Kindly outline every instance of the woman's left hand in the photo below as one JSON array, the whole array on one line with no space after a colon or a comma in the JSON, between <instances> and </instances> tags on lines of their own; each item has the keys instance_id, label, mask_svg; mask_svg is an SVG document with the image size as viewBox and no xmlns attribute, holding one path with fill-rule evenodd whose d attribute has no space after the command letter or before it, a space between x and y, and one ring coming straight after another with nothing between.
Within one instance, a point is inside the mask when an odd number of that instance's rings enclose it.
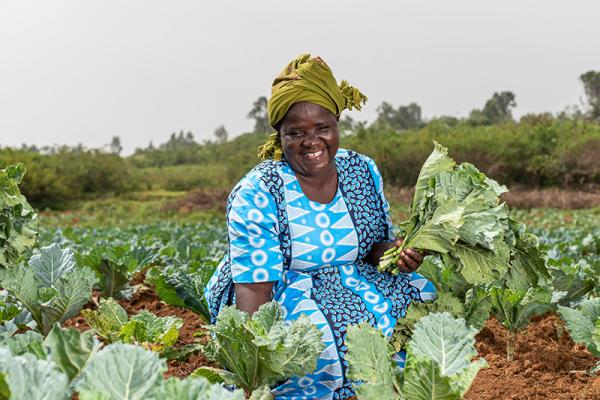
<instances>
[{"instance_id":1,"label":"woman's left hand","mask_svg":"<svg viewBox=\"0 0 600 400\"><path fill-rule=\"evenodd\" d=\"M399 268L401 272L408 273L416 271L421 264L426 254L422 253L410 248L409 248L402 251L398 260L396 264ZM394 246L399 247L403 244L403 239L397 238L394 243Z\"/></svg>"}]
</instances>

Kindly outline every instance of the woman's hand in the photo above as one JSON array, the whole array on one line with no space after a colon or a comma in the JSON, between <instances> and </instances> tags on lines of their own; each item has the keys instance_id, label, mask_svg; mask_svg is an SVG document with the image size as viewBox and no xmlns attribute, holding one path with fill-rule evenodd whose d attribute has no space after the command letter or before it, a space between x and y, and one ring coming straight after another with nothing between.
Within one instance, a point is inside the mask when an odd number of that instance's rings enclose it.
<instances>
[{"instance_id":1,"label":"woman's hand","mask_svg":"<svg viewBox=\"0 0 600 400\"><path fill-rule=\"evenodd\" d=\"M426 254L425 253L421 253L413 249L409 248L404 250L400 253L400 257L396 263L401 272L408 273L416 271L421 264ZM403 240L402 238L396 238L393 245L398 248L402 246Z\"/></svg>"}]
</instances>

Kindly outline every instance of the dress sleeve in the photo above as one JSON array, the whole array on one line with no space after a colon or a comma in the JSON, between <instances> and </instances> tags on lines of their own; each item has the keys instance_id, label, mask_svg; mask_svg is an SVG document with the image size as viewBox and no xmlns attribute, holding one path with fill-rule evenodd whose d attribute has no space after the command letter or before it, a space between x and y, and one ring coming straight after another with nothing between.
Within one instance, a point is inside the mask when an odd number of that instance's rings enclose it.
<instances>
[{"instance_id":1,"label":"dress sleeve","mask_svg":"<svg viewBox=\"0 0 600 400\"><path fill-rule=\"evenodd\" d=\"M230 204L227 214L227 220L229 247L228 254L231 265L232 280L236 283L256 283L276 281L280 280L282 275L283 257L280 247L278 222L275 201L262 181L255 176L246 176L236 187L230 199Z\"/></svg>"},{"instance_id":2,"label":"dress sleeve","mask_svg":"<svg viewBox=\"0 0 600 400\"><path fill-rule=\"evenodd\" d=\"M375 242L390 242L395 240L395 236L389 210L389 204L384 193L382 176L375 163L371 158L364 156L374 180L376 189L380 194L382 209L384 216L383 226L375 240Z\"/></svg>"}]
</instances>

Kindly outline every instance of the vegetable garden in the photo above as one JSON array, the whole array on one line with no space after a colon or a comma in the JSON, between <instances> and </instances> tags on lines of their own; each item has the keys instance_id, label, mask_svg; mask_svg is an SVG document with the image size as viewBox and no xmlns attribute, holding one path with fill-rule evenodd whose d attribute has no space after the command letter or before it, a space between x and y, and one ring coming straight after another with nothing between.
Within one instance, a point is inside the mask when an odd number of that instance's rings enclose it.
<instances>
[{"instance_id":1,"label":"vegetable garden","mask_svg":"<svg viewBox=\"0 0 600 400\"><path fill-rule=\"evenodd\" d=\"M44 226L18 189L26 168L21 163L0 171L0 399L192 399L271 399L268 387L291 376L301 376L314 367L320 347L320 332L304 318L287 325L277 304L268 303L251 317L231 307L222 312L214 325L210 325L202 290L227 249L225 225L221 220L203 224L166 222L139 224L120 227ZM348 328L348 376L362 383L356 391L359 399L600 399L600 241L600 213L597 209L576 212L542 211L509 211L497 198L504 189L467 164L455 165L438 145L423 167L408 220L399 227L407 234L407 245L432 252L418 271L433 281L439 294L435 303L414 303L396 328L391 342L364 323ZM407 365L401 371L391 357L400 348L408 350ZM380 267L387 270L395 254L389 254Z\"/></svg>"}]
</instances>

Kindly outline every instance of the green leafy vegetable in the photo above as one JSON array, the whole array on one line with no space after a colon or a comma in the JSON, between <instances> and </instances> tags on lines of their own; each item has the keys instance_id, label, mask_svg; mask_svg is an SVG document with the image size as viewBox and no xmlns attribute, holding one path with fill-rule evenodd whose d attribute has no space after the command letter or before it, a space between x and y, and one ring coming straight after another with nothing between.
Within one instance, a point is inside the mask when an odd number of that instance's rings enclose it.
<instances>
[{"instance_id":1,"label":"green leafy vegetable","mask_svg":"<svg viewBox=\"0 0 600 400\"><path fill-rule=\"evenodd\" d=\"M397 399L425 400L430 399L461 399L469 388L478 371L488 365L482 358L472 362L477 353L474 346L477 329L467 327L463 319L454 319L447 313L432 313L422 318L415 326L415 334L408 344L406 368L402 373L395 367L391 360L394 349L380 332L366 323L349 327L347 337L347 358L349 362L348 378L363 382L355 387L358 398L366 400Z\"/></svg>"},{"instance_id":2,"label":"green leafy vegetable","mask_svg":"<svg viewBox=\"0 0 600 400\"><path fill-rule=\"evenodd\" d=\"M404 248L411 248L430 251L444 256L444 264L458 271L469 285L491 284L503 278L508 272L512 272L516 281L522 276L535 285L539 277L549 278L541 252L533 235L526 233L523 225L509 219L507 207L499 198L507 189L478 171L473 165L466 163L458 165L447 155L447 149L434 141L434 149L422 168L416 185L410 218L400 225L405 234L404 241L400 248L391 248L381 259L379 269L398 273L399 269L395 264Z\"/></svg>"},{"instance_id":3,"label":"green leafy vegetable","mask_svg":"<svg viewBox=\"0 0 600 400\"><path fill-rule=\"evenodd\" d=\"M233 307L226 307L218 315L216 324L208 328L215 338L207 345L207 354L222 365L227 371L201 368L194 373L195 376L212 376L217 372L224 381L242 388L249 394L263 386L269 387L277 382L293 377L302 376L315 370L318 357L324 346L321 340L322 333L304 315L288 324L283 319L281 307L274 301L263 305L249 318L247 314Z\"/></svg>"},{"instance_id":4,"label":"green leafy vegetable","mask_svg":"<svg viewBox=\"0 0 600 400\"><path fill-rule=\"evenodd\" d=\"M61 250L56 243L49 246L40 248L38 253L33 256L29 266L21 265L10 270L0 271L0 284L30 312L33 319L36 323L38 331L47 334L56 322L61 323L78 314L81 309L90 299L95 278L93 273L87 269L73 267L69 249ZM62 260L65 264L59 264L55 260ZM63 254L58 256L58 252Z\"/></svg>"},{"instance_id":5,"label":"green leafy vegetable","mask_svg":"<svg viewBox=\"0 0 600 400\"><path fill-rule=\"evenodd\" d=\"M26 167L20 163L15 165L11 165L4 169L0 170L0 268L6 268L13 267L18 264L23 254L34 246L37 235L37 215L21 193L18 186L26 172Z\"/></svg>"},{"instance_id":6,"label":"green leafy vegetable","mask_svg":"<svg viewBox=\"0 0 600 400\"><path fill-rule=\"evenodd\" d=\"M83 310L82 314L90 326L101 337L110 343L118 340L127 343L137 344L154 351L163 352L171 348L178 339L179 331L183 324L181 319L173 316L159 317L145 310L129 319L125 310L113 299L101 299L98 310Z\"/></svg>"},{"instance_id":7,"label":"green leafy vegetable","mask_svg":"<svg viewBox=\"0 0 600 400\"><path fill-rule=\"evenodd\" d=\"M582 302L576 310L568 307L558 306L558 312L561 318L565 321L571 337L575 342L584 344L595 357L600 357L600 298L595 298Z\"/></svg>"},{"instance_id":8,"label":"green leafy vegetable","mask_svg":"<svg viewBox=\"0 0 600 400\"><path fill-rule=\"evenodd\" d=\"M132 248L130 245L108 245L104 246L97 246L80 257L80 263L91 268L96 274L98 278L98 282L103 297L121 298L125 296L129 287L129 282L132 277L134 272L145 266L150 264L155 258L151 248L139 247Z\"/></svg>"},{"instance_id":9,"label":"green leafy vegetable","mask_svg":"<svg viewBox=\"0 0 600 400\"><path fill-rule=\"evenodd\" d=\"M527 291L496 288L492 288L490 294L492 302L492 308L494 316L510 331L507 340L507 360L512 362L515 349L515 337L517 333L528 325L531 318L553 310L552 299L552 294L548 289L542 288L531 288Z\"/></svg>"},{"instance_id":10,"label":"green leafy vegetable","mask_svg":"<svg viewBox=\"0 0 600 400\"><path fill-rule=\"evenodd\" d=\"M412 303L407 310L406 316L398 320L393 337L392 342L396 351L402 350L413 335L415 324L422 318L431 313L440 312L447 312L454 317L459 317L464 315L464 306L460 300L450 293L444 292L436 292L436 301L431 303Z\"/></svg>"},{"instance_id":11,"label":"green leafy vegetable","mask_svg":"<svg viewBox=\"0 0 600 400\"><path fill-rule=\"evenodd\" d=\"M157 293L162 300L170 305L186 308L200 315L206 322L210 322L210 313L204 297L204 289L207 281L204 274L200 274L189 271L185 271L180 268L171 267L164 270L156 281L155 286Z\"/></svg>"},{"instance_id":12,"label":"green leafy vegetable","mask_svg":"<svg viewBox=\"0 0 600 400\"><path fill-rule=\"evenodd\" d=\"M145 399L152 389L162 383L163 375L167 368L164 361L159 358L158 354L133 345L116 343L107 346L92 358L84 372L77 388L81 400L104 398L109 399L140 400Z\"/></svg>"},{"instance_id":13,"label":"green leafy vegetable","mask_svg":"<svg viewBox=\"0 0 600 400\"><path fill-rule=\"evenodd\" d=\"M84 369L100 348L100 344L91 331L81 332L74 328L61 328L55 325L44 340L44 344L49 350L49 357L66 375L71 382L81 374Z\"/></svg>"},{"instance_id":14,"label":"green leafy vegetable","mask_svg":"<svg viewBox=\"0 0 600 400\"><path fill-rule=\"evenodd\" d=\"M107 299L101 299L97 310L86 309L81 312L86 321L95 332L99 336L108 342L111 343L117 340L121 329L127 322L129 320L126 312L114 299L111 298Z\"/></svg>"},{"instance_id":15,"label":"green leafy vegetable","mask_svg":"<svg viewBox=\"0 0 600 400\"><path fill-rule=\"evenodd\" d=\"M360 399L397 399L401 391L401 386L392 357L395 351L388 341L379 330L373 328L368 323L364 322L358 325L349 326L347 331L346 344L348 348L346 358L350 365L347 371L347 377L353 380L365 382L355 388L356 394Z\"/></svg>"},{"instance_id":16,"label":"green leafy vegetable","mask_svg":"<svg viewBox=\"0 0 600 400\"><path fill-rule=\"evenodd\" d=\"M148 398L150 400L196 400L200 399L205 400L244 400L244 396L241 390L230 391L219 385L210 384L206 379L200 378L188 378L184 380L173 378L169 378L157 389L153 390L151 394Z\"/></svg>"},{"instance_id":17,"label":"green leafy vegetable","mask_svg":"<svg viewBox=\"0 0 600 400\"><path fill-rule=\"evenodd\" d=\"M63 373L59 371L51 361L40 359L33 355L28 353L17 356L12 355L9 349L0 347L0 398L9 399L55 400L66 399L71 395L68 389L68 379Z\"/></svg>"}]
</instances>

